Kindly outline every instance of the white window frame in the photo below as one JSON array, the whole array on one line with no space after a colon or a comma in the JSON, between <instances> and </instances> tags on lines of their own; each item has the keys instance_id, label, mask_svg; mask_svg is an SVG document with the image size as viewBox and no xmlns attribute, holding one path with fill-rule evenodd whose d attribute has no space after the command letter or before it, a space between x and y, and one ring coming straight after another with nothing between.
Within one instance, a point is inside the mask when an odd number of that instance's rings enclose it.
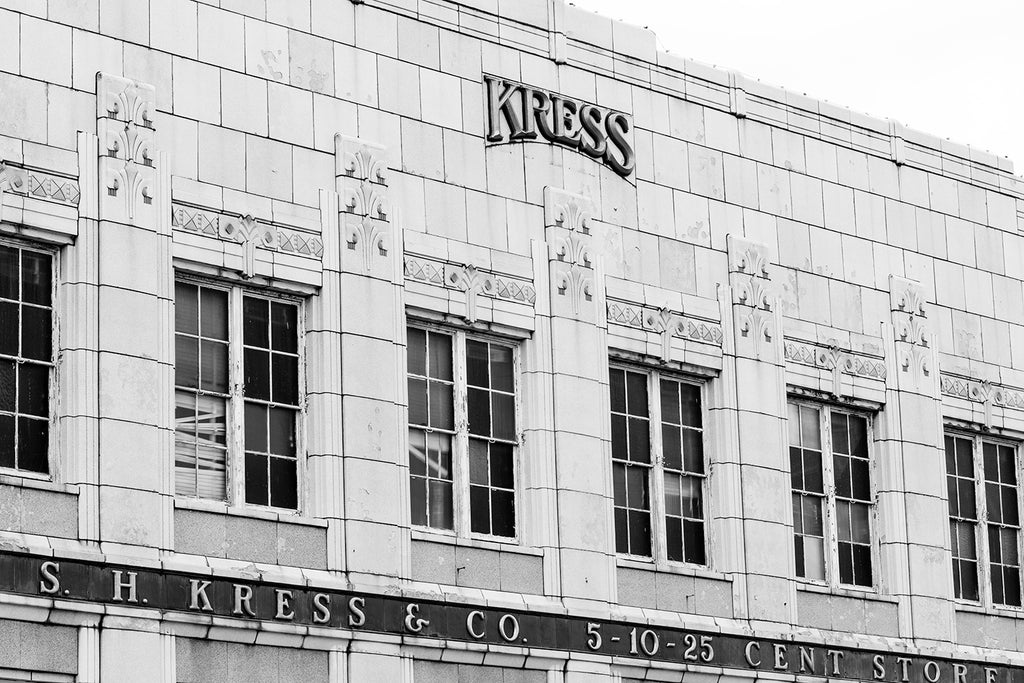
<instances>
[{"instance_id":1,"label":"white window frame","mask_svg":"<svg viewBox=\"0 0 1024 683\"><path fill-rule=\"evenodd\" d=\"M679 373L643 366L613 361L608 364L610 369L645 375L647 383L649 438L651 449L651 465L648 469L652 521L651 526L652 556L647 556L624 553L616 553L619 558L641 563L653 564L656 569L666 571L674 567L696 568L706 570L713 570L712 544L710 524L710 452L708 434L708 389L706 380ZM670 381L689 384L699 388L701 400L701 432L704 467L701 492L703 504L704 550L705 564L700 564L668 559L664 477L664 450L662 435L661 381L663 377ZM609 462L614 464L614 458L609 447ZM610 403L607 419L611 419ZM613 538L616 533L613 520Z\"/></svg>"},{"instance_id":2,"label":"white window frame","mask_svg":"<svg viewBox=\"0 0 1024 683\"><path fill-rule=\"evenodd\" d=\"M824 503L823 523L825 550L825 580L818 580L794 575L795 580L802 583L826 586L832 589L869 593L877 593L880 585L880 553L877 535L878 523L877 457L875 451L874 425L875 413L868 411L789 395L787 399L787 421L789 403L814 408L819 411L819 432L821 436ZM837 499L834 472L834 457L831 424L832 411L866 419L866 437L868 449L868 466L870 498L869 528L872 569L872 582L870 586L842 583L840 579L839 556L839 540L837 514ZM795 535L793 531L795 523L791 518L791 551ZM788 426L787 422L787 434L786 457L788 462L789 457ZM790 482L790 495L794 491ZM792 517L792 504L788 508Z\"/></svg>"},{"instance_id":3,"label":"white window frame","mask_svg":"<svg viewBox=\"0 0 1024 683\"><path fill-rule=\"evenodd\" d=\"M972 443L972 459L977 516L974 531L977 552L979 597L977 601L954 596L954 600L959 604L981 606L987 610L1005 610L1024 613L1024 498L1021 477L1024 472L1021 462L1022 453L1021 442L946 425L943 431L943 447L946 436L970 439ZM1014 463L1017 482L1017 497L1018 517L1021 527L1017 534L1017 548L1021 579L1022 606L995 603L992 592L990 555L987 531L989 520L985 487L983 446L985 442L1011 447L1014 452ZM950 520L947 489L946 499L947 507L946 516L947 528ZM943 459L944 482L949 476ZM950 564L953 555L950 550Z\"/></svg>"},{"instance_id":4,"label":"white window frame","mask_svg":"<svg viewBox=\"0 0 1024 683\"><path fill-rule=\"evenodd\" d=\"M175 271L174 282L224 291L228 294L228 394L226 410L226 435L225 500L174 493L176 499L192 502L271 511L291 515L301 514L304 510L306 498L306 403L305 302L303 298L229 282L208 279L182 271ZM246 502L245 485L244 411L245 407L243 359L244 355L243 330L244 321L243 300L245 295L297 306L296 317L298 404L299 408L296 412L296 508L285 508ZM177 333L172 309L172 348L174 348L173 335ZM175 476L174 450L172 446L172 483ZM172 376L172 393L178 390Z\"/></svg>"},{"instance_id":5,"label":"white window frame","mask_svg":"<svg viewBox=\"0 0 1024 683\"><path fill-rule=\"evenodd\" d=\"M488 541L503 544L520 544L523 532L522 523L524 517L522 507L524 501L522 451L523 442L522 415L521 340L483 331L469 330L410 318L406 323L406 331L411 328L450 336L452 340L453 400L454 433L452 437L453 530L409 523L412 529L444 536ZM516 429L513 451L515 536L502 536L473 532L470 504L470 476L468 414L468 392L466 362L466 339L498 344L512 349L515 423ZM405 461L407 481L409 478L409 449L406 435ZM408 382L409 372L406 356L403 356L404 381ZM407 432L410 426L407 408L405 421ZM407 493L407 506L411 495Z\"/></svg>"},{"instance_id":6,"label":"white window frame","mask_svg":"<svg viewBox=\"0 0 1024 683\"><path fill-rule=\"evenodd\" d=\"M59 445L58 394L59 390L58 351L60 347L59 332L58 296L59 274L61 272L60 247L12 238L6 235L0 235L0 245L21 250L28 250L49 255L51 259L51 306L51 359L48 364L48 407L47 474L18 468L0 467L0 476L55 482L59 481L58 465L60 461L57 451ZM19 318L19 338L21 333L21 322Z\"/></svg>"}]
</instances>

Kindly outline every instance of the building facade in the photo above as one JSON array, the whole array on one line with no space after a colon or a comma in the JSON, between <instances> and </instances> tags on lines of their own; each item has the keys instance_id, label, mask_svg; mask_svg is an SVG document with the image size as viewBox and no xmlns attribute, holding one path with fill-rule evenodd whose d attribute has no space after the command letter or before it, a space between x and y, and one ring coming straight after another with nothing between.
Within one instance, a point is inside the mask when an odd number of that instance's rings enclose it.
<instances>
[{"instance_id":1,"label":"building facade","mask_svg":"<svg viewBox=\"0 0 1024 683\"><path fill-rule=\"evenodd\" d=\"M1024 185L1007 160L656 50L654 34L548 0L2 0L0 33L0 680L78 681L529 682L861 679L889 683L1019 683L1024 680L1020 487L1024 431Z\"/></svg>"}]
</instances>

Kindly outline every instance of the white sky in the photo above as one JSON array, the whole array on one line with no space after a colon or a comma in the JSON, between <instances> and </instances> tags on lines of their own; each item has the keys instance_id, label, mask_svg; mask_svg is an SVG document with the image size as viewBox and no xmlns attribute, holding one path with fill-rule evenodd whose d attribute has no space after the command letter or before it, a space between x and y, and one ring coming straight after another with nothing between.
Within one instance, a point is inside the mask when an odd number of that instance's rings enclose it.
<instances>
[{"instance_id":1,"label":"white sky","mask_svg":"<svg viewBox=\"0 0 1024 683\"><path fill-rule=\"evenodd\" d=\"M1015 174L1024 176L1024 0L849 0L841 3L834 0L571 0L576 6L656 30L660 48L681 56L743 72L747 76L875 116L896 119L909 127L1013 159Z\"/></svg>"}]
</instances>

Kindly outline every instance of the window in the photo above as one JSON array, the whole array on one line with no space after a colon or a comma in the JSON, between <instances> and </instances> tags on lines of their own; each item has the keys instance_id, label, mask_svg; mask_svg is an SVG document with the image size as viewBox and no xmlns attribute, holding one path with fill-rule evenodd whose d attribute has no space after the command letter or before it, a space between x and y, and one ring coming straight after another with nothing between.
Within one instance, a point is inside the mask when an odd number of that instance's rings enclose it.
<instances>
[{"instance_id":1,"label":"window","mask_svg":"<svg viewBox=\"0 0 1024 683\"><path fill-rule=\"evenodd\" d=\"M1021 607L1020 543L1021 531L1017 477L1018 466L1016 446L1007 443L980 437L946 433L945 448L953 575L955 598L980 602L983 595L995 605Z\"/></svg>"},{"instance_id":2,"label":"window","mask_svg":"<svg viewBox=\"0 0 1024 683\"><path fill-rule=\"evenodd\" d=\"M872 501L869 422L866 416L810 404L790 402L788 406L789 439L796 570L798 577L835 584L865 587L873 587L873 548L871 538Z\"/></svg>"},{"instance_id":3,"label":"window","mask_svg":"<svg viewBox=\"0 0 1024 683\"><path fill-rule=\"evenodd\" d=\"M496 341L469 336L464 333L410 327L408 331L409 457L412 524L449 531L507 538L516 537L516 453L518 442L516 423L516 347Z\"/></svg>"},{"instance_id":4,"label":"window","mask_svg":"<svg viewBox=\"0 0 1024 683\"><path fill-rule=\"evenodd\" d=\"M297 439L300 408L298 305L291 302L193 282L175 282L175 495L292 509L298 508L298 457Z\"/></svg>"},{"instance_id":5,"label":"window","mask_svg":"<svg viewBox=\"0 0 1024 683\"><path fill-rule=\"evenodd\" d=\"M49 474L48 444L49 440L50 392L50 377L53 365L52 318L52 257L49 253L0 244L0 467L42 474Z\"/></svg>"},{"instance_id":6,"label":"window","mask_svg":"<svg viewBox=\"0 0 1024 683\"><path fill-rule=\"evenodd\" d=\"M625 555L703 565L706 561L704 494L706 475L703 444L701 386L659 374L612 367L610 373L611 419L616 551ZM649 402L649 387L656 388L658 401Z\"/></svg>"}]
</instances>

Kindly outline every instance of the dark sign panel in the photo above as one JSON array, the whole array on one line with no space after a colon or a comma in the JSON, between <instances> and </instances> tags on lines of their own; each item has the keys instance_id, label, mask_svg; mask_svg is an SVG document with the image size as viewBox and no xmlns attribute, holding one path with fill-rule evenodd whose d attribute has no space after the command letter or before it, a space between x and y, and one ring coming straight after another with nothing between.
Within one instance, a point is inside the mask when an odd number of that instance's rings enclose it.
<instances>
[{"instance_id":1,"label":"dark sign panel","mask_svg":"<svg viewBox=\"0 0 1024 683\"><path fill-rule=\"evenodd\" d=\"M630 177L635 167L635 153L627 138L632 126L631 118L626 114L515 82L485 75L487 107L487 141L491 143L526 141L542 139L571 148L604 163L622 177Z\"/></svg>"},{"instance_id":2,"label":"dark sign panel","mask_svg":"<svg viewBox=\"0 0 1024 683\"><path fill-rule=\"evenodd\" d=\"M578 652L697 665L890 683L1024 683L1024 668L993 664L830 646L826 643L800 643L675 628L653 627L645 624L499 609L482 605L406 599L397 596L230 579L11 553L0 553L0 591L59 599L207 614L244 620L270 621L390 634Z\"/></svg>"}]
</instances>

